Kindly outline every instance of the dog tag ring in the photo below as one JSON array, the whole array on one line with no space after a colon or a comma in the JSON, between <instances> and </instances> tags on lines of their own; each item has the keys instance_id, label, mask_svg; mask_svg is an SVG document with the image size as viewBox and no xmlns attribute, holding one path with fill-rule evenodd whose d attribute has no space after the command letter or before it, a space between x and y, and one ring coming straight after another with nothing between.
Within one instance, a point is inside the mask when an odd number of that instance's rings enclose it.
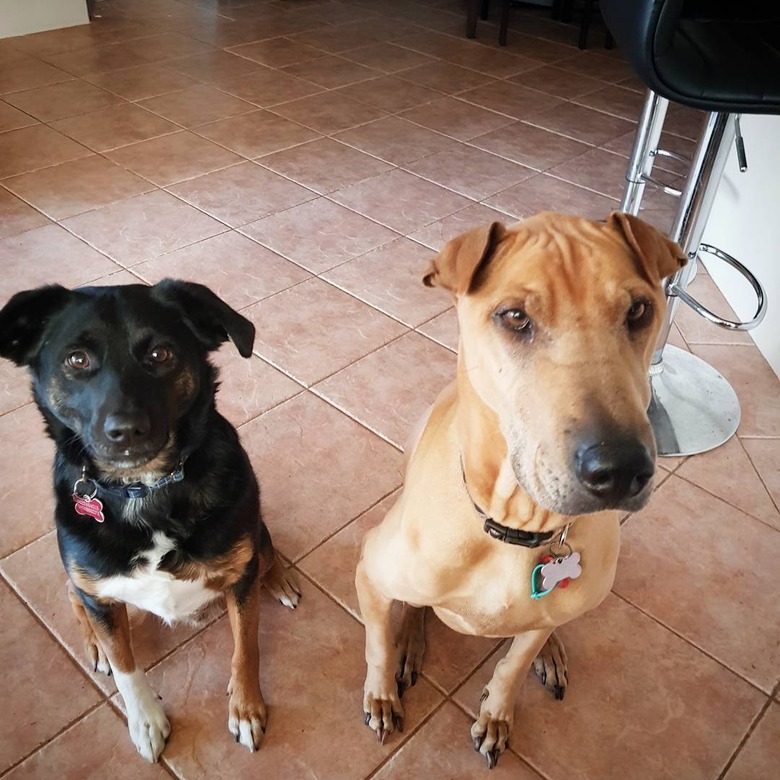
<instances>
[{"instance_id":1,"label":"dog tag ring","mask_svg":"<svg viewBox=\"0 0 780 780\"><path fill-rule=\"evenodd\" d=\"M79 491L79 487L82 483L87 485L91 480L87 480L83 472L82 477L78 479L74 485L72 497L74 502L74 508L77 514L90 517L96 521L101 523L105 521L105 516L103 512L103 504L100 500L96 498L97 488L92 482L93 490L91 494Z\"/></svg>"}]
</instances>

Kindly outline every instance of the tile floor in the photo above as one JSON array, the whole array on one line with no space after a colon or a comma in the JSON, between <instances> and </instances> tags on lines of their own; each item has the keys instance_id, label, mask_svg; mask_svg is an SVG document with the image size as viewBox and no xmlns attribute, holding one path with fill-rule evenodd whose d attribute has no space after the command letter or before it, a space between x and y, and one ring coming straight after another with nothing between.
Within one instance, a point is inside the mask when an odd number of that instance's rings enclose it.
<instances>
[{"instance_id":1,"label":"tile floor","mask_svg":"<svg viewBox=\"0 0 780 780\"><path fill-rule=\"evenodd\" d=\"M169 274L207 283L259 326L254 357L246 362L226 349L216 357L225 377L218 404L238 428L263 484L265 516L278 546L301 573L305 598L295 614L264 600L261 635L263 688L270 707L269 733L259 755L251 755L227 737L224 708L230 639L224 616L202 629L158 630L152 619L134 619L136 651L162 696L175 729L160 766L144 765L127 738L113 683L86 670L51 529L50 449L22 372L0 364L0 602L5 628L0 639L0 665L4 671L0 773L9 778L70 777L473 778L486 771L471 750L467 732L481 686L498 658L497 642L456 636L432 620L425 676L408 698L408 729L381 746L361 724L362 636L351 579L361 533L381 518L401 481L402 446L412 423L454 372L456 325L449 299L418 284L425 263L447 238L473 225L554 208L601 218L616 205L642 94L627 65L593 33L591 50L575 49L576 28L550 22L545 11L515 10L508 48L498 48L496 28L480 22L478 43L463 39L464 5L457 0L103 0L93 25L0 41L0 303L18 289L55 281L67 284L153 282ZM739 436L709 455L662 461L663 478L650 508L627 520L615 590L598 610L566 628L572 683L564 703L557 703L529 678L509 752L493 774L498 778L732 780L776 777L780 753L780 596L774 577L780 552L780 385L747 336L720 332L682 310L672 341L712 362L736 385L744 407ZM668 148L691 150L696 113L676 108L669 114ZM661 226L670 218L670 203L651 195L644 216ZM724 305L704 271L694 283L704 300Z\"/></svg>"}]
</instances>

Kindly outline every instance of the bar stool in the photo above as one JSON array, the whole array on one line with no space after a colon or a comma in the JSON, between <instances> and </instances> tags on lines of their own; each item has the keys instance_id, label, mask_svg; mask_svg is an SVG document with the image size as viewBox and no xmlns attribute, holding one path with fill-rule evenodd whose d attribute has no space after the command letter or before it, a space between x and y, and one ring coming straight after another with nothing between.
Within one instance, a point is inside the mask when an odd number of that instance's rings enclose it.
<instances>
[{"instance_id":1,"label":"bar stool","mask_svg":"<svg viewBox=\"0 0 780 780\"><path fill-rule=\"evenodd\" d=\"M611 33L648 90L626 176L627 182L620 210L637 215L646 186L656 187L680 199L669 236L679 244L690 260L685 268L666 280L667 312L650 371L652 398L649 412L660 455L689 455L717 448L735 433L740 421L740 407L736 394L724 377L701 359L666 343L677 308L681 301L719 327L734 330L749 330L760 323L766 311L766 296L757 279L742 263L724 252L701 241L726 162L734 142L742 172L748 168L739 122L741 113L780 114L780 15L774 4L756 0L600 0L601 11ZM757 296L756 314L747 322L729 321L708 310L687 292L700 252L723 261L738 270L752 286ZM667 186L652 175L653 162L657 156L677 156L658 147L669 101L707 111L682 190Z\"/></svg>"}]
</instances>

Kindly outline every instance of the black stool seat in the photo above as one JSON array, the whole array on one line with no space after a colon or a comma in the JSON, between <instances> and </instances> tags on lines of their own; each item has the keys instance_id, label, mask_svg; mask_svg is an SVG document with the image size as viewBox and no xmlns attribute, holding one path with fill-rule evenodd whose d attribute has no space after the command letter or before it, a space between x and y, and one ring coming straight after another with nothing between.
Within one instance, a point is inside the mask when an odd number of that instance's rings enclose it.
<instances>
[{"instance_id":1,"label":"black stool seat","mask_svg":"<svg viewBox=\"0 0 780 780\"><path fill-rule=\"evenodd\" d=\"M613 36L638 75L650 89L669 100L701 110L740 113L780 114L780 3L773 0L601 0L602 14Z\"/></svg>"}]
</instances>

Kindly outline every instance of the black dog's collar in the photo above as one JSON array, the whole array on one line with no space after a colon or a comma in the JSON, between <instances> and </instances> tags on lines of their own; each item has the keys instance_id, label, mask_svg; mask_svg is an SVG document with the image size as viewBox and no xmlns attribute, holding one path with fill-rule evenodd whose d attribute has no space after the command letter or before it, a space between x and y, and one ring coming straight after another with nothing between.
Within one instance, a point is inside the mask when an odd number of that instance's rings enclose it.
<instances>
[{"instance_id":1,"label":"black dog's collar","mask_svg":"<svg viewBox=\"0 0 780 780\"><path fill-rule=\"evenodd\" d=\"M465 477L465 468L461 457L461 469L464 486L475 509L483 520L483 529L490 537L506 543L531 548L537 548L552 540L558 531L542 532L532 532L508 527L497 522L487 515L471 497Z\"/></svg>"},{"instance_id":2,"label":"black dog's collar","mask_svg":"<svg viewBox=\"0 0 780 780\"><path fill-rule=\"evenodd\" d=\"M107 494L126 499L136 499L145 497L153 491L172 484L181 482L184 478L184 461L181 461L174 471L150 485L139 483L124 485L105 485L93 478L86 476L86 466L81 477L74 486L74 494L84 498L93 498L98 494ZM85 491L82 486L87 487Z\"/></svg>"}]
</instances>

